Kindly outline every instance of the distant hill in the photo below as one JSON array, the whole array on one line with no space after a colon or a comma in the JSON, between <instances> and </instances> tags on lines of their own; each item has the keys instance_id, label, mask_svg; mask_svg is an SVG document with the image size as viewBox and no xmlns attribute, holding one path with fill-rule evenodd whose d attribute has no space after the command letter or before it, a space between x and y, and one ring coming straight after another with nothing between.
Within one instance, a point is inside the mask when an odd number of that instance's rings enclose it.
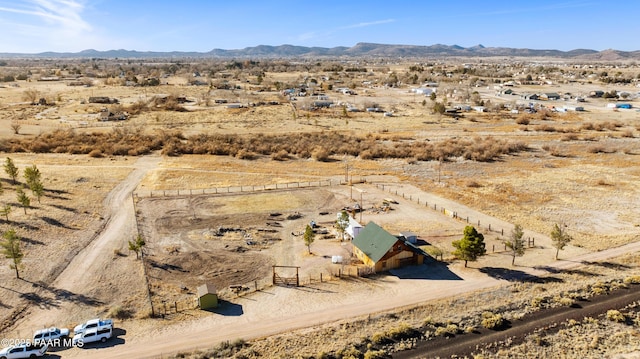
<instances>
[{"instance_id":1,"label":"distant hill","mask_svg":"<svg viewBox=\"0 0 640 359\"><path fill-rule=\"evenodd\" d=\"M577 49L569 51L532 49L522 48L486 47L481 45L465 48L460 46L436 44L428 46L380 44L372 43L359 43L351 47L336 47L330 48L287 45L272 46L262 45L233 50L215 49L208 52L144 52L132 50L117 50L99 51L91 49L74 53L66 52L46 52L34 54L6 53L0 53L0 58L297 58L338 57L390 57L399 58L436 57L544 57L572 59L612 61L631 59L640 59L640 50L630 52L626 51L610 50L599 51L586 49Z\"/></svg>"}]
</instances>

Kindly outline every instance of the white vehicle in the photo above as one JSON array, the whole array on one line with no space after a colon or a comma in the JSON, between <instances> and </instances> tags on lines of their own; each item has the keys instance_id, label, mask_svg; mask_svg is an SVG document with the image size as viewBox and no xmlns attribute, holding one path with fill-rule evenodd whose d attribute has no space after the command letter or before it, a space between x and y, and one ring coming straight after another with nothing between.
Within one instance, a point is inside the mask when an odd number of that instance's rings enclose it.
<instances>
[{"instance_id":1,"label":"white vehicle","mask_svg":"<svg viewBox=\"0 0 640 359\"><path fill-rule=\"evenodd\" d=\"M101 320L103 319L95 318L97 319L92 319L84 323L79 325L74 328L74 336L80 334L84 333L86 330L95 328L96 329L102 329L111 328L112 330L113 325L113 321L110 319Z\"/></svg>"},{"instance_id":2,"label":"white vehicle","mask_svg":"<svg viewBox=\"0 0 640 359\"><path fill-rule=\"evenodd\" d=\"M112 337L112 327L105 327L99 328L94 328L88 329L82 333L74 335L72 342L72 346L82 346L88 343L97 342L99 341L104 343L105 342Z\"/></svg>"},{"instance_id":3,"label":"white vehicle","mask_svg":"<svg viewBox=\"0 0 640 359\"><path fill-rule=\"evenodd\" d=\"M27 358L35 358L44 356L48 348L47 344L40 344L25 343L5 348L0 351L0 359Z\"/></svg>"},{"instance_id":4,"label":"white vehicle","mask_svg":"<svg viewBox=\"0 0 640 359\"><path fill-rule=\"evenodd\" d=\"M49 343L59 341L68 337L70 333L69 329L63 328L52 327L45 329L37 330L34 334L33 343Z\"/></svg>"}]
</instances>

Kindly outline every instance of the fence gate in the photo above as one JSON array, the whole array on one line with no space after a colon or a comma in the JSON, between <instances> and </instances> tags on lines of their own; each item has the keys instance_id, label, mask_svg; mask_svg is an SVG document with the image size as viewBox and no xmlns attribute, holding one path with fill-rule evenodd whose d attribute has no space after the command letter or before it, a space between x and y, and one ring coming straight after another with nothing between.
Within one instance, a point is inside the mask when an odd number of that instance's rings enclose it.
<instances>
[{"instance_id":1,"label":"fence gate","mask_svg":"<svg viewBox=\"0 0 640 359\"><path fill-rule=\"evenodd\" d=\"M301 267L295 266L279 266L275 265L271 267L273 272L272 281L272 285L279 285L294 286L298 287L300 282L299 279L299 268ZM295 276L287 276L281 270L279 274L277 269L292 269L295 268ZM283 271L286 272L292 272L290 271Z\"/></svg>"}]
</instances>

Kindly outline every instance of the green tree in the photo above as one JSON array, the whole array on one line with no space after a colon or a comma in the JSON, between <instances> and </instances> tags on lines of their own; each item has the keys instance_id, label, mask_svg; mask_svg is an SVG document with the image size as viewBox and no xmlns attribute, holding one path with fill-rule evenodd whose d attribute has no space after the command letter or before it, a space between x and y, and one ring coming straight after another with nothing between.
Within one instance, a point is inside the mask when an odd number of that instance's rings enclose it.
<instances>
[{"instance_id":1,"label":"green tree","mask_svg":"<svg viewBox=\"0 0 640 359\"><path fill-rule=\"evenodd\" d=\"M444 104L440 102L435 102L433 106L433 110L435 114L441 115L445 113L446 109L445 104Z\"/></svg>"},{"instance_id":2,"label":"green tree","mask_svg":"<svg viewBox=\"0 0 640 359\"><path fill-rule=\"evenodd\" d=\"M310 225L307 225L305 229L304 236L303 235L304 242L308 249L308 253L311 254L310 245L314 242L315 238L315 233L311 227Z\"/></svg>"},{"instance_id":3,"label":"green tree","mask_svg":"<svg viewBox=\"0 0 640 359\"><path fill-rule=\"evenodd\" d=\"M7 222L9 222L9 215L11 212L12 207L8 204L6 204L1 208L0 209L0 215L4 215L6 219Z\"/></svg>"},{"instance_id":4,"label":"green tree","mask_svg":"<svg viewBox=\"0 0 640 359\"><path fill-rule=\"evenodd\" d=\"M342 210L339 215L336 221L335 226L337 230L341 237L341 240L345 240L345 233L347 228L349 224L349 215L346 210Z\"/></svg>"},{"instance_id":5,"label":"green tree","mask_svg":"<svg viewBox=\"0 0 640 359\"><path fill-rule=\"evenodd\" d=\"M7 259L11 259L12 263L10 264L10 268L15 270L16 278L20 279L19 270L24 255L20 247L20 239L17 235L14 229L10 229L3 233L4 241L0 243L0 247L2 247L2 253Z\"/></svg>"},{"instance_id":6,"label":"green tree","mask_svg":"<svg viewBox=\"0 0 640 359\"><path fill-rule=\"evenodd\" d=\"M41 181L41 174L39 170L36 166L35 164L31 166L24 169L24 173L23 173L27 186L31 189L34 184L42 182Z\"/></svg>"},{"instance_id":7,"label":"green tree","mask_svg":"<svg viewBox=\"0 0 640 359\"><path fill-rule=\"evenodd\" d=\"M573 238L567 233L565 231L562 226L556 223L553 228L550 235L552 240L552 244L556 249L555 259L557 260L558 258L559 251L563 249Z\"/></svg>"},{"instance_id":8,"label":"green tree","mask_svg":"<svg viewBox=\"0 0 640 359\"><path fill-rule=\"evenodd\" d=\"M32 183L30 186L30 188L33 194L37 199L38 203L40 203L40 200L41 198L44 194L44 187L42 183L38 181L39 182Z\"/></svg>"},{"instance_id":9,"label":"green tree","mask_svg":"<svg viewBox=\"0 0 640 359\"><path fill-rule=\"evenodd\" d=\"M515 256L523 256L525 251L525 242L523 238L524 235L523 230L521 225L516 224L511 232L509 240L504 244L510 249L512 256L512 261L511 265L513 266L515 262Z\"/></svg>"},{"instance_id":10,"label":"green tree","mask_svg":"<svg viewBox=\"0 0 640 359\"><path fill-rule=\"evenodd\" d=\"M467 266L468 261L476 261L478 257L486 254L484 239L484 236L480 233L472 226L466 226L463 233L464 233L463 238L452 242L453 247L457 249L452 254L457 258L465 261L465 268Z\"/></svg>"},{"instance_id":11,"label":"green tree","mask_svg":"<svg viewBox=\"0 0 640 359\"><path fill-rule=\"evenodd\" d=\"M18 175L18 169L11 158L7 157L4 166L5 171L7 174L12 180L14 184L16 183L16 179Z\"/></svg>"},{"instance_id":12,"label":"green tree","mask_svg":"<svg viewBox=\"0 0 640 359\"><path fill-rule=\"evenodd\" d=\"M30 206L31 202L30 198L27 196L22 187L18 187L16 190L17 199L19 203L23 206L24 212L26 215L26 208Z\"/></svg>"},{"instance_id":13,"label":"green tree","mask_svg":"<svg viewBox=\"0 0 640 359\"><path fill-rule=\"evenodd\" d=\"M435 102L437 97L435 90L434 92L431 92L430 96L430 100Z\"/></svg>"},{"instance_id":14,"label":"green tree","mask_svg":"<svg viewBox=\"0 0 640 359\"><path fill-rule=\"evenodd\" d=\"M128 247L130 251L134 251L136 254L136 259L139 259L143 254L143 248L146 244L146 243L141 235L138 235L134 241L128 241Z\"/></svg>"}]
</instances>

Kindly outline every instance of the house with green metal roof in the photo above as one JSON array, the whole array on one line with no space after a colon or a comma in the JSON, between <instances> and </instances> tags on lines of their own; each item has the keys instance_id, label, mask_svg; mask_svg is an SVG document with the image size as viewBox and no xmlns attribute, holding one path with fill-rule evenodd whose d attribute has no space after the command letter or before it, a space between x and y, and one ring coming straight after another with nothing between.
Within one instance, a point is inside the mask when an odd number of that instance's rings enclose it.
<instances>
[{"instance_id":1,"label":"house with green metal roof","mask_svg":"<svg viewBox=\"0 0 640 359\"><path fill-rule=\"evenodd\" d=\"M402 237L397 237L386 231L374 222L369 222L359 233L352 242L354 255L366 265L373 268L375 272L380 272L401 267L408 265L416 265L423 264L426 253Z\"/></svg>"}]
</instances>

